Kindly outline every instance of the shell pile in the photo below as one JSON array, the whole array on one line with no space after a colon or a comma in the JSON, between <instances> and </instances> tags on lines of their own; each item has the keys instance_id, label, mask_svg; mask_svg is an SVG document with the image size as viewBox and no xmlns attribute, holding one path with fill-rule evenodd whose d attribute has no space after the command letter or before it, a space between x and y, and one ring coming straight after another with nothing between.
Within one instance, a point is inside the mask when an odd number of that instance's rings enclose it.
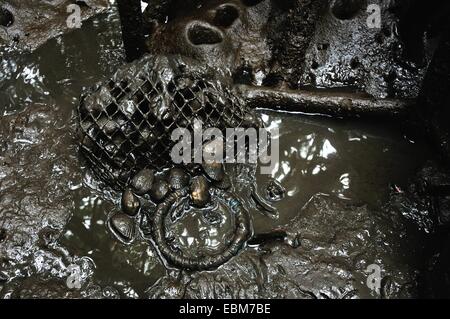
<instances>
[{"instance_id":1,"label":"shell pile","mask_svg":"<svg viewBox=\"0 0 450 319\"><path fill-rule=\"evenodd\" d=\"M172 132L178 128L187 129L193 133L195 120L201 121L204 130L212 127L220 129L225 134L226 128L255 126L255 123L250 123L255 117L253 113L245 109L239 98L234 95L225 78L198 62L178 56L153 56L149 55L138 61L121 67L110 80L97 86L82 97L78 108L79 138L82 152L98 176L112 186L122 189L126 186L131 176L145 168L158 170L172 166L170 153L175 143L171 138Z\"/></svg>"},{"instance_id":2,"label":"shell pile","mask_svg":"<svg viewBox=\"0 0 450 319\"><path fill-rule=\"evenodd\" d=\"M95 174L109 186L122 191L121 210L111 213L107 224L113 234L123 243L131 243L139 233L147 234L152 237L162 255L171 265L187 269L200 270L217 267L238 253L250 234L250 220L246 210L235 197L226 190L232 186L221 162L209 162L177 166L172 162L170 154L175 143L171 138L172 132L179 127L193 133L195 121L202 121L203 130L214 127L222 131L224 136L227 128L242 127L258 127L259 123L254 113L245 109L240 99L236 97L224 77L196 61L179 56L149 56L120 68L110 80L98 85L82 97L78 109L80 149ZM224 251L213 256L206 256L190 259L172 249L165 236L164 223L173 205L178 205L181 197L195 208L202 209L215 200L225 200L223 214L232 212L235 216L234 237ZM202 145L206 152L217 141L209 140ZM150 215L147 207L154 207ZM142 232L135 231L138 226Z\"/></svg>"}]
</instances>

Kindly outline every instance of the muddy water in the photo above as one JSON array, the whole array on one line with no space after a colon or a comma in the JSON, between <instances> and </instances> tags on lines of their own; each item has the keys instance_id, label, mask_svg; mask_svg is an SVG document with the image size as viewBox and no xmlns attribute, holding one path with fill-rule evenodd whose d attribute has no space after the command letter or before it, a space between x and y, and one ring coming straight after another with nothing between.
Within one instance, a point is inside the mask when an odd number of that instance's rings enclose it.
<instances>
[{"instance_id":1,"label":"muddy water","mask_svg":"<svg viewBox=\"0 0 450 319\"><path fill-rule=\"evenodd\" d=\"M76 30L64 36L49 41L33 53L19 53L9 48L0 48L0 114L6 114L25 109L27 106L38 103L54 103L60 105L68 105L64 109L69 115L72 111L73 107L77 102L82 88L87 87L99 81L102 77L111 74L123 60L123 52L121 42L119 18L115 10L110 10L110 12L83 23L82 29Z\"/></svg>"},{"instance_id":2,"label":"muddy water","mask_svg":"<svg viewBox=\"0 0 450 319\"><path fill-rule=\"evenodd\" d=\"M113 238L107 230L105 223L107 214L113 210L115 205L110 202L105 201L90 191L85 189L77 191L78 205L68 226L59 242L66 247L73 253L79 256L88 256L94 261L96 268L94 274L94 281L102 286L112 286L119 290L122 296L130 298L142 297L146 289L164 275L165 271L152 247L145 242L138 242L128 246L123 245Z\"/></svg>"},{"instance_id":3,"label":"muddy water","mask_svg":"<svg viewBox=\"0 0 450 319\"><path fill-rule=\"evenodd\" d=\"M270 177L276 179L286 190L286 197L273 204L279 212L279 218L270 218L257 209L247 196L248 203L254 223L255 233L268 232L277 227L289 224L292 219L303 214L303 208L313 196L320 193L330 195L350 204L360 205L364 204L377 211L386 203L390 186L404 186L407 180L426 159L426 147L423 142L404 132L398 125L361 123L264 111L259 112L268 127L278 127L280 131L280 162ZM82 89L111 74L123 61L117 13L111 12L85 23L82 29L51 41L32 54L19 54L3 49L0 76L0 114L13 114L37 104L58 105L60 109L54 118L62 118L67 131L73 129L70 119ZM93 281L102 286L111 286L118 290L122 297L144 297L146 289L167 273L153 248L147 242L138 240L131 245L125 246L116 241L108 232L105 225L107 215L117 206L118 198L114 192L108 196L95 183L81 164L69 166L74 176L84 176L64 186L71 191L75 209L58 242L73 255L89 257L95 265ZM198 211L190 211L179 220L173 231L177 236L178 245L193 253L218 250L228 237L231 225L228 217L204 219ZM269 176L256 175L258 193L264 194ZM394 262L394 268L404 269L406 260L398 257ZM390 232L386 225L380 225L381 232ZM390 254L387 250L382 256ZM417 241L413 237L411 244ZM324 224L323 231L328 231ZM393 244L386 241L386 246Z\"/></svg>"},{"instance_id":4,"label":"muddy water","mask_svg":"<svg viewBox=\"0 0 450 319\"><path fill-rule=\"evenodd\" d=\"M419 140L414 140L395 127L374 125L369 123L357 124L343 121L271 112L261 110L261 115L269 127L278 126L280 131L280 166L274 169L272 176L257 175L258 191L263 195L265 187L272 177L286 189L286 195L281 201L272 204L278 209L279 218L273 220L255 208L251 212L254 223L255 233L265 233L287 224L298 215L302 213L302 209L314 195L319 193L334 196L354 205L367 205L375 210L379 210L386 204L390 187L405 187L408 180L426 159L424 151L427 147ZM128 246L122 245L109 234L105 225L107 214L114 209L118 199L106 200L90 189L83 187L76 191L78 204L71 220L60 242L76 255L90 257L96 264L94 279L101 285L118 287L124 296L131 297L143 296L146 289L158 280L166 272L153 248L144 241L138 241ZM210 216L213 221L205 220L205 213L191 209L183 214L172 227L171 233L175 238L175 244L190 256L221 250L227 239L232 237L230 216ZM379 224L381 231L389 232L389 226ZM409 245L416 245L420 240L419 236L417 240L411 239ZM398 265L399 269L405 265Z\"/></svg>"},{"instance_id":5,"label":"muddy water","mask_svg":"<svg viewBox=\"0 0 450 319\"><path fill-rule=\"evenodd\" d=\"M392 123L358 123L326 118L308 117L285 113L262 112L262 117L269 130L275 127L279 129L280 153L279 164L274 169L271 176L257 175L258 192L264 195L265 189L271 178L276 180L286 189L286 198L273 204L279 211L279 218L273 222L281 226L288 223L314 194L321 193L332 195L354 204L364 203L375 209L382 207L388 199L389 188L396 185L403 188L407 184L407 180L419 169L430 153L424 141L410 135L399 126ZM255 223L257 228L267 232L272 225L268 226L265 218L258 217Z\"/></svg>"}]
</instances>

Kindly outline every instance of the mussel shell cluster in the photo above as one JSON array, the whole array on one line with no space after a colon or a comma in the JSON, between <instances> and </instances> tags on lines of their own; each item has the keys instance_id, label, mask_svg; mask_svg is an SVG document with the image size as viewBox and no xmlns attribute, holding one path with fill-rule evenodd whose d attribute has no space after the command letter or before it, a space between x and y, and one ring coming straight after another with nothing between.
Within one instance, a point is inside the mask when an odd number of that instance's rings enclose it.
<instances>
[{"instance_id":1,"label":"mussel shell cluster","mask_svg":"<svg viewBox=\"0 0 450 319\"><path fill-rule=\"evenodd\" d=\"M154 180L154 171L149 169L143 169L135 175L131 181L131 186L132 186L135 193L139 195L143 195L147 193L152 189Z\"/></svg>"},{"instance_id":2,"label":"mussel shell cluster","mask_svg":"<svg viewBox=\"0 0 450 319\"><path fill-rule=\"evenodd\" d=\"M215 127L225 134L227 128L242 127L259 127L260 123L254 113L245 108L241 100L233 92L229 79L197 61L176 55L154 56L149 55L119 69L110 80L99 84L82 96L78 109L79 137L81 151L94 173L108 185L122 192L121 210L110 214L107 224L113 234L123 243L131 243L138 234L137 228L147 223L151 215L150 228L146 227L145 232L150 234L163 255L172 265L190 269L210 269L218 266L236 254L248 237L250 225L248 215L242 205L226 191L232 186L221 161L175 167L170 155L174 142L171 138L174 129L181 128L193 132L194 121L201 121L204 129ZM210 203L213 196L222 196L236 215L235 237L229 247L219 255L189 260L171 250L167 245L162 220L167 213L167 208L175 203L178 196L185 196L193 207L202 209ZM155 212L147 215L146 209L148 202L152 202ZM207 147L216 142L211 141L202 146Z\"/></svg>"},{"instance_id":3,"label":"mussel shell cluster","mask_svg":"<svg viewBox=\"0 0 450 319\"><path fill-rule=\"evenodd\" d=\"M117 189L124 189L131 177L144 169L164 169L173 165L170 153L175 143L170 137L175 128L185 128L192 132L195 120L201 121L204 129L213 127L222 130L225 136L225 128L256 126L260 123L248 123L248 119L254 118L253 113L245 108L241 100L233 93L229 80L199 62L178 55L155 56L148 55L136 62L125 65L116 72L110 80L99 84L82 96L78 109L79 135L81 151L98 177ZM138 193L147 192L145 182L138 177L136 183ZM218 179L213 168L208 174L213 179Z\"/></svg>"},{"instance_id":4,"label":"mussel shell cluster","mask_svg":"<svg viewBox=\"0 0 450 319\"><path fill-rule=\"evenodd\" d=\"M150 201L156 205L163 203L170 193L183 189L189 189L190 199L190 203L194 206L200 208L204 207L210 202L211 198L210 189L215 181L202 175L197 175L193 177L184 169L180 167L174 167L163 174L155 174L154 170L150 169L143 169L133 176L123 192L121 200L121 212L112 214L109 220L109 226L114 235L121 241L126 243L131 242L135 233L135 218L140 212L144 203ZM222 165L220 175L225 176Z\"/></svg>"},{"instance_id":5,"label":"mussel shell cluster","mask_svg":"<svg viewBox=\"0 0 450 319\"><path fill-rule=\"evenodd\" d=\"M143 169L133 176L122 195L121 205L122 211L115 211L109 216L107 226L120 242L127 244L132 243L137 234L138 220L137 215L141 212L144 201L149 200L157 205L152 215L149 229L141 229L143 233L151 236L161 254L171 266L192 270L206 270L216 268L237 254L239 250L243 247L251 232L250 217L245 209L237 198L225 190L218 187L227 178L223 166L215 164L211 165L204 163L202 167L203 173L192 177L190 173L181 167L174 167L164 174L155 174L153 170ZM233 237L229 244L225 246L224 250L211 256L185 257L182 252L174 250L167 241L165 230L165 223L171 209L186 202L198 209L202 209L212 204L212 199L222 201L223 205L216 206L228 211L215 212L221 214L234 213L235 226ZM140 219L141 225L144 219L149 218L149 214L143 213Z\"/></svg>"}]
</instances>

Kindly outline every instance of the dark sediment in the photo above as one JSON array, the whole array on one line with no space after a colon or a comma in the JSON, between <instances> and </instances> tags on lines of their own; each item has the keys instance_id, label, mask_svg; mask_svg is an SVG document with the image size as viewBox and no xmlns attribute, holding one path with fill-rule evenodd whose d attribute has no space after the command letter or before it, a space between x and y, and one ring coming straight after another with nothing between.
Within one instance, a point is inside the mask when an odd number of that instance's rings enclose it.
<instances>
[{"instance_id":1,"label":"dark sediment","mask_svg":"<svg viewBox=\"0 0 450 319\"><path fill-rule=\"evenodd\" d=\"M104 11L108 8L109 4L107 0L73 1L69 0L57 1L52 1L30 0L25 1L17 0L8 0L0 3L2 9L0 16L0 44L5 45L14 45L18 48L33 51L42 45L47 41L71 30L67 22L72 11L68 11L68 6L75 4L80 7L81 19L81 23L97 14ZM9 14L4 13L9 11Z\"/></svg>"}]
</instances>

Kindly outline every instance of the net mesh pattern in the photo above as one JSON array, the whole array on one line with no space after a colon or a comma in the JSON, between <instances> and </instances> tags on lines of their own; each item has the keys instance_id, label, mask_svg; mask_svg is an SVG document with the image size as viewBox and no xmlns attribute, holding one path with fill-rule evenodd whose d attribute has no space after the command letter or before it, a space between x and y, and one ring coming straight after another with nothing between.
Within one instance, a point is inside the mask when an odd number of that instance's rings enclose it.
<instances>
[{"instance_id":1,"label":"net mesh pattern","mask_svg":"<svg viewBox=\"0 0 450 319\"><path fill-rule=\"evenodd\" d=\"M167 58L147 57L141 61L123 67L109 80L97 86L82 97L78 109L78 117L82 152L103 180L121 187L126 183L132 173L144 168L160 169L172 165L170 153L175 143L170 137L175 128L185 128L192 132L194 119L201 120L204 129L214 127L225 133L225 129L244 126L246 113L241 102L223 82L213 78L208 70L191 62L186 63L178 58Z\"/></svg>"}]
</instances>

